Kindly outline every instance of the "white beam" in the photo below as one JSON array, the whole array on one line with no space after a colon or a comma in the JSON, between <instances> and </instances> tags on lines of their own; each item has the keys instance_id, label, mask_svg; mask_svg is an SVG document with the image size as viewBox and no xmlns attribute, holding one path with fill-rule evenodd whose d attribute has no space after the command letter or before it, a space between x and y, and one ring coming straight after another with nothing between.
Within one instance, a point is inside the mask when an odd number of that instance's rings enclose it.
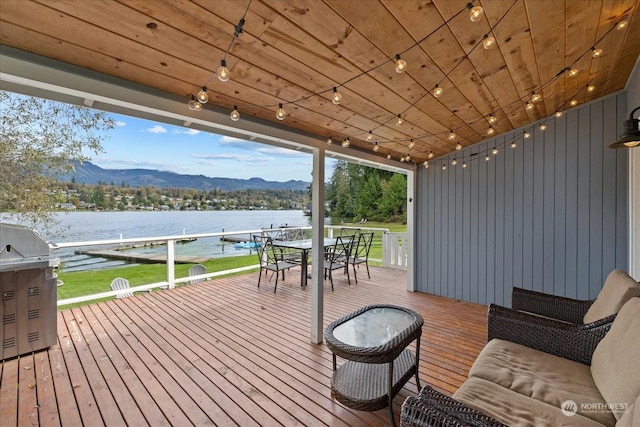
<instances>
[{"instance_id":1,"label":"white beam","mask_svg":"<svg viewBox=\"0 0 640 427\"><path fill-rule=\"evenodd\" d=\"M312 249L311 253L312 263L311 294L311 342L315 344L320 344L323 340L323 300L324 282L323 277L324 251L324 216L325 194L325 153L323 148L314 148L313 153L312 205L311 211L312 219Z\"/></svg>"}]
</instances>

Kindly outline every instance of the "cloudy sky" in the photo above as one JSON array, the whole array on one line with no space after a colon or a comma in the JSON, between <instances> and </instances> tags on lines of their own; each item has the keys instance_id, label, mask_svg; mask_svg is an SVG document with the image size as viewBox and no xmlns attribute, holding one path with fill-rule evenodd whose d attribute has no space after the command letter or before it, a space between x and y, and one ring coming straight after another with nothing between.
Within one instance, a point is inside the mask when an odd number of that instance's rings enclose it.
<instances>
[{"instance_id":1,"label":"cloudy sky","mask_svg":"<svg viewBox=\"0 0 640 427\"><path fill-rule=\"evenodd\" d=\"M117 124L103 143L104 152L97 155L93 154L91 162L105 169L125 169L138 168L162 170L183 174L200 174L211 177L247 178L258 177L272 181L301 180L311 182L312 160L311 155L258 143L202 132L187 128L173 126L114 114L110 114ZM332 159L327 159L327 179L330 177L333 165Z\"/></svg>"}]
</instances>

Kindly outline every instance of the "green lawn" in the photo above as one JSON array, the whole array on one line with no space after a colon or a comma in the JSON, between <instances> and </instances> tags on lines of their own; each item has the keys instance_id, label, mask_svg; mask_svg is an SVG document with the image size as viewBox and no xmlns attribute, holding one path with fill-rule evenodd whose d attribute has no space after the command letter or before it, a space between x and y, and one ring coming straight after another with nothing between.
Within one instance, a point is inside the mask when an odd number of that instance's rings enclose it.
<instances>
[{"instance_id":1,"label":"green lawn","mask_svg":"<svg viewBox=\"0 0 640 427\"><path fill-rule=\"evenodd\" d=\"M166 280L166 264L143 264L134 266L125 266L104 270L60 273L58 278L65 283L57 288L58 300L110 291L110 282L117 277L122 277L127 279L132 287ZM255 254L243 256L238 256L213 259L203 264L207 268L207 272L217 272L257 264L258 260ZM359 226L377 228L386 228L393 232L406 232L406 224L395 224L368 222L364 224L342 224L346 226ZM382 236L380 232L375 232L370 254L370 258L377 259L382 259ZM175 278L188 277L188 271L192 264L175 264ZM61 309L84 305L98 300L59 307ZM373 265L380 264L373 261Z\"/></svg>"}]
</instances>

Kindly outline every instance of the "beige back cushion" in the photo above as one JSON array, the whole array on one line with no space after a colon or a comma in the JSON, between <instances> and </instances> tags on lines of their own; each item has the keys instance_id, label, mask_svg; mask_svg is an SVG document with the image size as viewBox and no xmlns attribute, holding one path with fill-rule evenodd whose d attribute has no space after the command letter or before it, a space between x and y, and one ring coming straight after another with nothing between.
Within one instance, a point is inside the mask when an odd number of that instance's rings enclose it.
<instances>
[{"instance_id":1,"label":"beige back cushion","mask_svg":"<svg viewBox=\"0 0 640 427\"><path fill-rule=\"evenodd\" d=\"M602 319L618 312L621 308L630 298L640 296L640 285L624 271L616 269L609 274L598 296L585 315L583 319L583 323L590 323Z\"/></svg>"},{"instance_id":2,"label":"beige back cushion","mask_svg":"<svg viewBox=\"0 0 640 427\"><path fill-rule=\"evenodd\" d=\"M618 427L636 427L640 426L640 394L636 399L634 403L630 405L615 426Z\"/></svg>"},{"instance_id":3,"label":"beige back cushion","mask_svg":"<svg viewBox=\"0 0 640 427\"><path fill-rule=\"evenodd\" d=\"M622 308L614 321L610 330L597 346L593 354L591 366L591 373L595 384L606 402L610 404L624 404L631 405L640 393L640 298L632 298ZM614 410L614 415L619 420L624 414Z\"/></svg>"}]
</instances>

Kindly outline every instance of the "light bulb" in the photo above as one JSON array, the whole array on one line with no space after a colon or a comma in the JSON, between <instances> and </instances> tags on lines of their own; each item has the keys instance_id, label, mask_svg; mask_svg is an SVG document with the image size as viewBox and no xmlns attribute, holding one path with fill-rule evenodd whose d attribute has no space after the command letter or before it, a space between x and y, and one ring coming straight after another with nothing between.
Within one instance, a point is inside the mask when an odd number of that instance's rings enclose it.
<instances>
[{"instance_id":1,"label":"light bulb","mask_svg":"<svg viewBox=\"0 0 640 427\"><path fill-rule=\"evenodd\" d=\"M466 162L463 162L462 167L462 168L466 168L467 166Z\"/></svg>"},{"instance_id":2,"label":"light bulb","mask_svg":"<svg viewBox=\"0 0 640 427\"><path fill-rule=\"evenodd\" d=\"M628 21L624 20L618 23L616 27L617 30L623 30L627 27L628 23Z\"/></svg>"},{"instance_id":3,"label":"light bulb","mask_svg":"<svg viewBox=\"0 0 640 427\"><path fill-rule=\"evenodd\" d=\"M234 106L232 112L230 113L230 117L232 121L238 121L240 118L240 114L237 109L237 106Z\"/></svg>"},{"instance_id":4,"label":"light bulb","mask_svg":"<svg viewBox=\"0 0 640 427\"><path fill-rule=\"evenodd\" d=\"M514 140L511 144L511 148L516 148L517 146L516 142Z\"/></svg>"},{"instance_id":5,"label":"light bulb","mask_svg":"<svg viewBox=\"0 0 640 427\"><path fill-rule=\"evenodd\" d=\"M493 147L492 152L493 155L497 155L498 153L498 149L495 147Z\"/></svg>"},{"instance_id":6,"label":"light bulb","mask_svg":"<svg viewBox=\"0 0 640 427\"><path fill-rule=\"evenodd\" d=\"M413 149L415 147L415 143L414 143L413 139L411 139L409 145L409 149Z\"/></svg>"},{"instance_id":7,"label":"light bulb","mask_svg":"<svg viewBox=\"0 0 640 427\"><path fill-rule=\"evenodd\" d=\"M495 133L495 129L492 127L490 127L487 131L487 135L493 135Z\"/></svg>"},{"instance_id":8,"label":"light bulb","mask_svg":"<svg viewBox=\"0 0 640 427\"><path fill-rule=\"evenodd\" d=\"M368 140L366 141L371 141L373 138L372 131L369 131L369 132L366 139Z\"/></svg>"},{"instance_id":9,"label":"light bulb","mask_svg":"<svg viewBox=\"0 0 640 427\"><path fill-rule=\"evenodd\" d=\"M402 156L401 155L400 162L405 162L405 158L406 157Z\"/></svg>"},{"instance_id":10,"label":"light bulb","mask_svg":"<svg viewBox=\"0 0 640 427\"><path fill-rule=\"evenodd\" d=\"M397 117L396 124L397 126L401 126L404 122L404 121L401 116L402 115L398 114L398 119Z\"/></svg>"},{"instance_id":11,"label":"light bulb","mask_svg":"<svg viewBox=\"0 0 640 427\"><path fill-rule=\"evenodd\" d=\"M526 110L529 111L533 110L534 109L534 105L532 103L526 102L525 107Z\"/></svg>"},{"instance_id":12,"label":"light bulb","mask_svg":"<svg viewBox=\"0 0 640 427\"><path fill-rule=\"evenodd\" d=\"M557 118L558 118L562 117L563 113L562 111L556 111L555 116Z\"/></svg>"},{"instance_id":13,"label":"light bulb","mask_svg":"<svg viewBox=\"0 0 640 427\"><path fill-rule=\"evenodd\" d=\"M570 77L575 77L579 72L579 70L575 68L571 68L573 69L570 69L568 74L569 74Z\"/></svg>"},{"instance_id":14,"label":"light bulb","mask_svg":"<svg viewBox=\"0 0 640 427\"><path fill-rule=\"evenodd\" d=\"M224 82L228 81L230 77L230 73L227 67L226 66L226 62L223 58L223 60L221 60L221 66L217 69L216 73L219 80L223 82Z\"/></svg>"},{"instance_id":15,"label":"light bulb","mask_svg":"<svg viewBox=\"0 0 640 427\"><path fill-rule=\"evenodd\" d=\"M284 120L286 116L286 113L283 107L282 103L279 103L279 107L276 112L276 118L279 120Z\"/></svg>"},{"instance_id":16,"label":"light bulb","mask_svg":"<svg viewBox=\"0 0 640 427\"><path fill-rule=\"evenodd\" d=\"M485 157L485 161L489 161L490 159L489 155L486 155Z\"/></svg>"},{"instance_id":17,"label":"light bulb","mask_svg":"<svg viewBox=\"0 0 640 427\"><path fill-rule=\"evenodd\" d=\"M494 47L496 42L494 37L490 36L486 36L483 40L482 44L484 49L487 50L488 50Z\"/></svg>"},{"instance_id":18,"label":"light bulb","mask_svg":"<svg viewBox=\"0 0 640 427\"><path fill-rule=\"evenodd\" d=\"M593 92L595 90L595 86L593 85L589 85L586 87L586 91L589 92Z\"/></svg>"},{"instance_id":19,"label":"light bulb","mask_svg":"<svg viewBox=\"0 0 640 427\"><path fill-rule=\"evenodd\" d=\"M336 105L340 104L342 99L342 95L338 92L336 87L333 88L332 103Z\"/></svg>"},{"instance_id":20,"label":"light bulb","mask_svg":"<svg viewBox=\"0 0 640 427\"><path fill-rule=\"evenodd\" d=\"M533 93L531 98L531 102L534 103L536 103L542 100L542 95L538 93Z\"/></svg>"},{"instance_id":21,"label":"light bulb","mask_svg":"<svg viewBox=\"0 0 640 427\"><path fill-rule=\"evenodd\" d=\"M480 6L472 6L472 3L470 3L466 6L470 9L469 15L471 22L478 22L481 18L484 12L482 7Z\"/></svg>"},{"instance_id":22,"label":"light bulb","mask_svg":"<svg viewBox=\"0 0 640 427\"><path fill-rule=\"evenodd\" d=\"M434 97L438 98L443 94L443 90L437 83L435 87L432 92L432 93Z\"/></svg>"},{"instance_id":23,"label":"light bulb","mask_svg":"<svg viewBox=\"0 0 640 427\"><path fill-rule=\"evenodd\" d=\"M333 142L331 137L328 137L327 142L326 140L327 145L332 145Z\"/></svg>"},{"instance_id":24,"label":"light bulb","mask_svg":"<svg viewBox=\"0 0 640 427\"><path fill-rule=\"evenodd\" d=\"M189 110L193 110L192 111L196 110L196 103L198 103L195 99L193 95L192 94L191 100L187 103Z\"/></svg>"},{"instance_id":25,"label":"light bulb","mask_svg":"<svg viewBox=\"0 0 640 427\"><path fill-rule=\"evenodd\" d=\"M456 145L456 150L461 150L463 148L461 144L458 142Z\"/></svg>"},{"instance_id":26,"label":"light bulb","mask_svg":"<svg viewBox=\"0 0 640 427\"><path fill-rule=\"evenodd\" d=\"M451 129L450 132L448 136L448 139L451 141L455 140L456 136L456 135Z\"/></svg>"},{"instance_id":27,"label":"light bulb","mask_svg":"<svg viewBox=\"0 0 640 427\"><path fill-rule=\"evenodd\" d=\"M411 158L409 154L406 155L406 160L407 162L411 160Z\"/></svg>"},{"instance_id":28,"label":"light bulb","mask_svg":"<svg viewBox=\"0 0 640 427\"><path fill-rule=\"evenodd\" d=\"M451 163L453 166L457 165L457 160L454 158Z\"/></svg>"},{"instance_id":29,"label":"light bulb","mask_svg":"<svg viewBox=\"0 0 640 427\"><path fill-rule=\"evenodd\" d=\"M602 49L593 47L592 50L592 56L593 58L597 58L603 55L603 50Z\"/></svg>"},{"instance_id":30,"label":"light bulb","mask_svg":"<svg viewBox=\"0 0 640 427\"><path fill-rule=\"evenodd\" d=\"M576 99L572 99L569 104L571 105L569 106L575 106L579 103L578 102Z\"/></svg>"},{"instance_id":31,"label":"light bulb","mask_svg":"<svg viewBox=\"0 0 640 427\"><path fill-rule=\"evenodd\" d=\"M402 73L406 70L407 64L408 63L404 60L400 58L400 55L396 55L395 70L398 73Z\"/></svg>"},{"instance_id":32,"label":"light bulb","mask_svg":"<svg viewBox=\"0 0 640 427\"><path fill-rule=\"evenodd\" d=\"M547 127L545 123L541 123L539 127L541 131L547 130L546 129Z\"/></svg>"},{"instance_id":33,"label":"light bulb","mask_svg":"<svg viewBox=\"0 0 640 427\"><path fill-rule=\"evenodd\" d=\"M446 164L443 164L442 166L442 170L446 170L447 166L446 168Z\"/></svg>"},{"instance_id":34,"label":"light bulb","mask_svg":"<svg viewBox=\"0 0 640 427\"><path fill-rule=\"evenodd\" d=\"M428 153L428 158L431 159L435 156L434 155L433 151L430 151L429 155Z\"/></svg>"},{"instance_id":35,"label":"light bulb","mask_svg":"<svg viewBox=\"0 0 640 427\"><path fill-rule=\"evenodd\" d=\"M375 152L378 152L379 150L379 146L377 142L376 141L373 147L373 151Z\"/></svg>"},{"instance_id":36,"label":"light bulb","mask_svg":"<svg viewBox=\"0 0 640 427\"><path fill-rule=\"evenodd\" d=\"M195 107L195 111L201 111L202 109L203 108L201 103L196 101L195 104L194 109Z\"/></svg>"},{"instance_id":37,"label":"light bulb","mask_svg":"<svg viewBox=\"0 0 640 427\"><path fill-rule=\"evenodd\" d=\"M391 155L389 152L387 155L387 159L389 159L390 160L392 156Z\"/></svg>"},{"instance_id":38,"label":"light bulb","mask_svg":"<svg viewBox=\"0 0 640 427\"><path fill-rule=\"evenodd\" d=\"M495 124L497 122L497 118L495 116L491 115L488 118L488 122L491 124Z\"/></svg>"},{"instance_id":39,"label":"light bulb","mask_svg":"<svg viewBox=\"0 0 640 427\"><path fill-rule=\"evenodd\" d=\"M208 98L207 90L206 86L203 86L197 95L197 100L201 103L203 104L208 102L209 96Z\"/></svg>"},{"instance_id":40,"label":"light bulb","mask_svg":"<svg viewBox=\"0 0 640 427\"><path fill-rule=\"evenodd\" d=\"M347 138L341 143L343 144L341 144L343 148L348 148L350 146L350 142L349 138Z\"/></svg>"},{"instance_id":41,"label":"light bulb","mask_svg":"<svg viewBox=\"0 0 640 427\"><path fill-rule=\"evenodd\" d=\"M430 167L429 166L429 164L427 160L426 159L423 163L423 166L426 168Z\"/></svg>"},{"instance_id":42,"label":"light bulb","mask_svg":"<svg viewBox=\"0 0 640 427\"><path fill-rule=\"evenodd\" d=\"M524 132L523 137L526 139L530 137L530 133L528 132Z\"/></svg>"}]
</instances>

